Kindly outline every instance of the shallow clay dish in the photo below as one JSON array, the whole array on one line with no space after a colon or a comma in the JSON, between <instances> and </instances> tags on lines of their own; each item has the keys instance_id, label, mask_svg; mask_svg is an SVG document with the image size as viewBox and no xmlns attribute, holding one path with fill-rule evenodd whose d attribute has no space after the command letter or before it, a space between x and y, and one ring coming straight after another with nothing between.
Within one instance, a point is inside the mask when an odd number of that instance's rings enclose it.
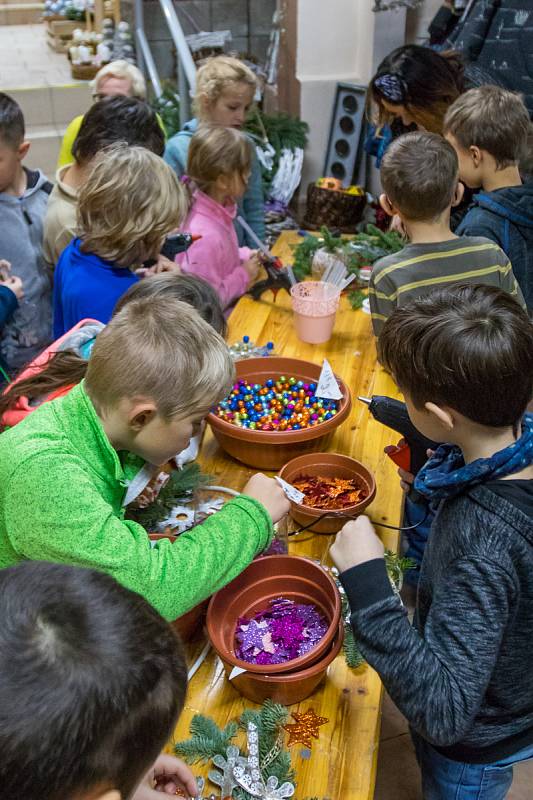
<instances>
[{"instance_id":1,"label":"shallow clay dish","mask_svg":"<svg viewBox=\"0 0 533 800\"><path fill-rule=\"evenodd\" d=\"M208 608L206 622L208 635L213 647L222 660L229 668L238 667L250 673L258 673L271 675L298 671L320 660L323 655L329 651L340 626L341 618L341 600L336 584L328 573L311 559L287 555L275 555L260 558L254 561L235 579L212 597ZM329 623L328 631L316 647L298 658L281 664L264 665L252 664L238 658L235 653L235 635L238 619L242 617L249 617L269 607L269 601L280 597L315 605Z\"/></svg>"},{"instance_id":2,"label":"shallow clay dish","mask_svg":"<svg viewBox=\"0 0 533 800\"><path fill-rule=\"evenodd\" d=\"M260 704L267 699L286 705L298 703L310 696L317 688L325 677L329 666L340 652L343 641L343 629L341 625L330 648L319 661L310 666L298 671L287 673L268 675L246 672L239 675L229 682L245 697L253 702ZM224 662L226 673L230 674L232 666Z\"/></svg>"},{"instance_id":3,"label":"shallow clay dish","mask_svg":"<svg viewBox=\"0 0 533 800\"><path fill-rule=\"evenodd\" d=\"M362 513L373 500L376 493L376 484L373 474L361 463L350 457L332 453L314 453L295 458L286 464L280 471L280 477L292 484L299 479L305 476L312 476L337 477L341 479L350 479L357 477L367 488L368 496L359 503L344 508L321 520L309 528L313 532L326 534L337 533L348 520L343 515L357 516ZM323 515L327 510L295 503L291 500L290 516L302 526L306 526Z\"/></svg>"},{"instance_id":4,"label":"shallow clay dish","mask_svg":"<svg viewBox=\"0 0 533 800\"><path fill-rule=\"evenodd\" d=\"M351 408L351 397L348 386L336 375L343 395L339 403L339 408L335 416L319 425L294 431L266 431L241 428L223 420L213 413L208 414L207 419L219 444L229 455L247 465L262 469L277 470L285 463L298 455L325 447L332 433L347 417ZM269 378L276 379L283 375L307 382L318 382L321 370L321 365L297 359L282 357L244 359L236 362L236 380L245 379L253 383L263 384Z\"/></svg>"}]
</instances>

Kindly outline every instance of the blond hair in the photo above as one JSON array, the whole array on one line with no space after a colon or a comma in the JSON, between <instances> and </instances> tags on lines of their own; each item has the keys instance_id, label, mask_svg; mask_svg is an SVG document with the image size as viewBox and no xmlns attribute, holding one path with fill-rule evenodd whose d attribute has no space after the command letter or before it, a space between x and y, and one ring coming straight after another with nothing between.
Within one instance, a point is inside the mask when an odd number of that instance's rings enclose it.
<instances>
[{"instance_id":1,"label":"blond hair","mask_svg":"<svg viewBox=\"0 0 533 800\"><path fill-rule=\"evenodd\" d=\"M197 116L202 119L206 118L206 107L213 105L224 92L235 83L244 83L251 88L253 95L257 88L257 78L251 69L238 59L223 54L209 59L199 68L196 78L196 93L194 101L194 110Z\"/></svg>"},{"instance_id":2,"label":"blond hair","mask_svg":"<svg viewBox=\"0 0 533 800\"><path fill-rule=\"evenodd\" d=\"M104 259L117 262L122 266L132 266L157 255L165 237L182 223L187 212L187 195L172 169L158 156L139 146L130 146L120 143L103 150L96 158L95 164L79 195L78 210L78 234L82 240L82 251L92 252Z\"/></svg>"},{"instance_id":3,"label":"blond hair","mask_svg":"<svg viewBox=\"0 0 533 800\"><path fill-rule=\"evenodd\" d=\"M187 170L187 175L201 191L208 191L219 176L238 174L246 183L251 169L253 151L251 142L245 134L237 129L214 125L202 124L192 137L188 151Z\"/></svg>"},{"instance_id":4,"label":"blond hair","mask_svg":"<svg viewBox=\"0 0 533 800\"><path fill-rule=\"evenodd\" d=\"M85 381L86 390L98 412L114 409L123 398L147 397L153 400L162 418L205 413L228 393L234 378L234 364L227 346L221 336L188 304L169 297L159 296L132 300L117 313L96 339L89 361Z\"/></svg>"},{"instance_id":5,"label":"blond hair","mask_svg":"<svg viewBox=\"0 0 533 800\"><path fill-rule=\"evenodd\" d=\"M520 95L494 85L485 85L470 90L461 95L450 107L444 119L444 132L452 135L463 149L467 149L472 146L476 146L492 155L496 162L496 166L501 169L519 162L527 150L528 136L532 128L527 109Z\"/></svg>"},{"instance_id":6,"label":"blond hair","mask_svg":"<svg viewBox=\"0 0 533 800\"><path fill-rule=\"evenodd\" d=\"M100 84L104 80L111 77L130 81L131 87L130 96L145 100L147 92L145 79L141 71L135 66L124 60L116 60L107 64L100 69L91 83L91 87L93 95L98 94Z\"/></svg>"}]
</instances>

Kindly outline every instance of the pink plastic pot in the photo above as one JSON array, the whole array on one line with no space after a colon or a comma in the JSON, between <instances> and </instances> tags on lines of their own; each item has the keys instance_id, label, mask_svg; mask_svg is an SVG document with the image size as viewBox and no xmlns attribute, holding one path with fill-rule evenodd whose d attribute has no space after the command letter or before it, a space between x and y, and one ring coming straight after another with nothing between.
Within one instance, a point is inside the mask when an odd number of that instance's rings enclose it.
<instances>
[{"instance_id":1,"label":"pink plastic pot","mask_svg":"<svg viewBox=\"0 0 533 800\"><path fill-rule=\"evenodd\" d=\"M317 344L327 342L331 337L333 330L340 297L340 287L320 281L306 281L297 284L291 288L292 305L294 314L293 319L298 338L306 343Z\"/></svg>"}]
</instances>

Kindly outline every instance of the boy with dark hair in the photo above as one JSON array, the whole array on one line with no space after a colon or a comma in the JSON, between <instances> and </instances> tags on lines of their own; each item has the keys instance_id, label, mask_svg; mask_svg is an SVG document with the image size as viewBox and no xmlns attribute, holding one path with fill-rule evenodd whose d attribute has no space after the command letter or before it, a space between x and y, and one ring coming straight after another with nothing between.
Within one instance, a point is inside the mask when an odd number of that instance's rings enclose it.
<instances>
[{"instance_id":1,"label":"boy with dark hair","mask_svg":"<svg viewBox=\"0 0 533 800\"><path fill-rule=\"evenodd\" d=\"M378 260L373 267L370 281L369 296L374 334L379 336L384 323L394 309L428 293L437 285L444 286L460 282L482 283L503 289L524 303L509 260L499 247L490 240L480 237L455 236L450 229L450 214L452 206L458 204L462 198L463 188L458 181L458 161L454 148L440 136L431 133L413 132L401 136L392 143L385 154L381 167L381 179L384 192L379 199L383 209L391 216L398 215L410 241L401 251Z\"/></svg>"},{"instance_id":2,"label":"boy with dark hair","mask_svg":"<svg viewBox=\"0 0 533 800\"><path fill-rule=\"evenodd\" d=\"M484 236L497 243L510 259L515 276L520 286L529 310L533 310L533 184L522 184L519 165L526 153L532 126L529 115L520 95L494 85L484 85L463 94L451 105L444 120L444 136L452 144L458 155L460 179L469 187L483 190L473 196L473 204L457 229L457 235Z\"/></svg>"},{"instance_id":3,"label":"boy with dark hair","mask_svg":"<svg viewBox=\"0 0 533 800\"><path fill-rule=\"evenodd\" d=\"M52 321L51 282L42 256L43 220L52 185L39 170L29 170L21 165L30 148L30 142L25 139L25 126L21 109L13 99L4 93L0 93L0 258L10 263L13 274L20 278L24 286L24 297L0 336L0 355L10 371L15 372L44 349L51 340L52 332Z\"/></svg>"},{"instance_id":4,"label":"boy with dark hair","mask_svg":"<svg viewBox=\"0 0 533 800\"><path fill-rule=\"evenodd\" d=\"M187 684L187 668L180 643L170 626L140 596L118 585L113 579L97 571L43 562L29 562L0 571L0 770L1 797L47 800L128 800L148 800L155 779L195 796L198 790L191 772L181 761L166 755L155 761L170 736L184 703Z\"/></svg>"},{"instance_id":5,"label":"boy with dark hair","mask_svg":"<svg viewBox=\"0 0 533 800\"><path fill-rule=\"evenodd\" d=\"M73 146L74 162L60 167L56 174L56 184L51 193L44 222L44 258L51 269L56 265L62 251L76 235L77 225L76 217L79 193L94 163L95 156L110 145L123 142L131 146L142 146L161 157L164 150L164 135L156 114L149 104L136 97L107 97L95 103L85 115Z\"/></svg>"},{"instance_id":6,"label":"boy with dark hair","mask_svg":"<svg viewBox=\"0 0 533 800\"><path fill-rule=\"evenodd\" d=\"M493 287L461 285L438 291L396 310L384 325L378 344L380 360L392 373L405 398L411 421L428 438L443 443L415 478L415 487L437 510L422 563L414 627L409 624L407 614L387 579L382 544L366 516L344 526L331 550L351 606L353 629L365 657L381 676L389 694L410 723L421 770L424 800L503 800L512 780L512 764L533 757L533 639L530 632L533 613L533 415L524 412L533 394L533 326L524 310L509 296Z\"/></svg>"}]
</instances>

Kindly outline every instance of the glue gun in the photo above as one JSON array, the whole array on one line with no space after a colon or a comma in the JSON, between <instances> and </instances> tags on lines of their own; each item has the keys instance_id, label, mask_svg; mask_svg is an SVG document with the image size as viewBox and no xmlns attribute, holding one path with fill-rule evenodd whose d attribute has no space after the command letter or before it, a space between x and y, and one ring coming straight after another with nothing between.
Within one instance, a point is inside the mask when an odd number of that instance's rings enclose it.
<instances>
[{"instance_id":1,"label":"glue gun","mask_svg":"<svg viewBox=\"0 0 533 800\"><path fill-rule=\"evenodd\" d=\"M177 233L167 235L159 253L173 262L177 254L187 251L190 246L196 241L202 237L199 235L188 233ZM157 263L157 259L149 259L143 263L143 267L149 268Z\"/></svg>"},{"instance_id":2,"label":"glue gun","mask_svg":"<svg viewBox=\"0 0 533 800\"><path fill-rule=\"evenodd\" d=\"M422 435L414 426L409 417L405 403L389 397L376 395L371 398L361 396L357 398L367 405L372 416L379 422L401 434L406 443L398 445L391 445L383 449L393 462L403 469L416 475L428 459L427 449L435 450L439 445Z\"/></svg>"},{"instance_id":3,"label":"glue gun","mask_svg":"<svg viewBox=\"0 0 533 800\"><path fill-rule=\"evenodd\" d=\"M254 300L258 300L265 291L271 290L275 298L280 289L290 290L292 284L288 273L288 269L283 266L281 260L270 252L251 228L243 217L239 215L237 221L256 245L259 253L261 262L267 274L267 278L255 284L246 292L251 295Z\"/></svg>"},{"instance_id":4,"label":"glue gun","mask_svg":"<svg viewBox=\"0 0 533 800\"><path fill-rule=\"evenodd\" d=\"M261 258L261 262L267 274L267 278L254 284L248 291L254 300L258 300L265 291L271 290L275 298L279 290L283 289L289 292L291 287L291 283L286 268L284 268L279 258L275 257L267 257L263 254Z\"/></svg>"}]
</instances>

